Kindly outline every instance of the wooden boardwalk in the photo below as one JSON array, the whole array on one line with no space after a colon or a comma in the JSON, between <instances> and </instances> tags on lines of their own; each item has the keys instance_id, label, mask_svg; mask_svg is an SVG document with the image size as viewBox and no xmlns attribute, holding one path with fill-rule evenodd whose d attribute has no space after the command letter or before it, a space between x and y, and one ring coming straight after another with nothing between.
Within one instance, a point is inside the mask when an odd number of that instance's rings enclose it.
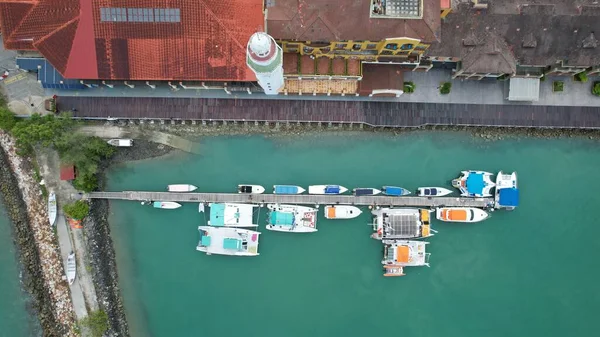
<instances>
[{"instance_id":1,"label":"wooden boardwalk","mask_svg":"<svg viewBox=\"0 0 600 337\"><path fill-rule=\"evenodd\" d=\"M346 123L361 124L377 127L417 127L433 125L556 128L581 128L596 129L600 128L600 113L598 107L571 106L549 106L508 104L498 105L421 103L362 101L291 100L275 99L270 100L252 99L177 98L145 97L103 97L59 96L57 100L58 108L64 111L75 109L74 116L81 118L102 118L113 117L123 119L157 119L168 120L274 122L309 123Z\"/></svg>"},{"instance_id":2,"label":"wooden boardwalk","mask_svg":"<svg viewBox=\"0 0 600 337\"><path fill-rule=\"evenodd\" d=\"M260 204L267 203L322 205L342 204L349 205L376 205L381 206L432 207L447 206L487 208L493 206L493 198L438 197L434 198L411 196L400 197L378 196L329 195L311 195L251 194L225 193L182 193L160 192L130 191L123 192L92 192L84 195L83 198L98 199L113 199L143 201L164 201L206 203L256 203Z\"/></svg>"}]
</instances>

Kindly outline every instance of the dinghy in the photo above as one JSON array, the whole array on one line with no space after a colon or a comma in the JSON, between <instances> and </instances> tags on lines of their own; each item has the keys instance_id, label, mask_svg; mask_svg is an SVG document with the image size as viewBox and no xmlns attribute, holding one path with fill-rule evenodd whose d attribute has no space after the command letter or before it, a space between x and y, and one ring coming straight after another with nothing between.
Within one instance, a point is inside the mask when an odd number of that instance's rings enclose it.
<instances>
[{"instance_id":1,"label":"dinghy","mask_svg":"<svg viewBox=\"0 0 600 337\"><path fill-rule=\"evenodd\" d=\"M67 263L66 272L68 281L71 286L73 284L76 277L76 260L75 255L72 251L68 256Z\"/></svg>"},{"instance_id":2,"label":"dinghy","mask_svg":"<svg viewBox=\"0 0 600 337\"><path fill-rule=\"evenodd\" d=\"M57 216L57 206L56 197L55 193L51 192L49 195L47 209L48 213L48 217L50 225L53 226L55 223Z\"/></svg>"}]
</instances>

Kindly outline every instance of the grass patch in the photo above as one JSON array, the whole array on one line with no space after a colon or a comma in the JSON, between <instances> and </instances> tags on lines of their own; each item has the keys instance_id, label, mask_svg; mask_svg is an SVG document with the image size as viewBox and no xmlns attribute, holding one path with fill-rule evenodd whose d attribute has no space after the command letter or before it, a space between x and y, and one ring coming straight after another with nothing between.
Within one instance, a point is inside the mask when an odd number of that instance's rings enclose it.
<instances>
[{"instance_id":1,"label":"grass patch","mask_svg":"<svg viewBox=\"0 0 600 337\"><path fill-rule=\"evenodd\" d=\"M443 82L439 88L441 94L446 95L450 93L452 84L449 82Z\"/></svg>"},{"instance_id":2,"label":"grass patch","mask_svg":"<svg viewBox=\"0 0 600 337\"><path fill-rule=\"evenodd\" d=\"M416 87L414 83L412 82L404 82L403 87L403 91L406 93L413 93L415 91Z\"/></svg>"},{"instance_id":3,"label":"grass patch","mask_svg":"<svg viewBox=\"0 0 600 337\"><path fill-rule=\"evenodd\" d=\"M586 73L584 72L582 72L575 75L574 78L575 81L584 83L588 81L588 78Z\"/></svg>"},{"instance_id":4,"label":"grass patch","mask_svg":"<svg viewBox=\"0 0 600 337\"><path fill-rule=\"evenodd\" d=\"M81 220L87 216L89 212L89 205L87 202L80 200L77 201L71 204L67 204L63 206L63 210L65 214L71 218L78 220Z\"/></svg>"},{"instance_id":5,"label":"grass patch","mask_svg":"<svg viewBox=\"0 0 600 337\"><path fill-rule=\"evenodd\" d=\"M597 81L593 83L592 90L592 94L596 96L600 96L600 81Z\"/></svg>"},{"instance_id":6,"label":"grass patch","mask_svg":"<svg viewBox=\"0 0 600 337\"><path fill-rule=\"evenodd\" d=\"M564 89L564 82L562 81L554 81L553 84L553 92L562 92Z\"/></svg>"}]
</instances>

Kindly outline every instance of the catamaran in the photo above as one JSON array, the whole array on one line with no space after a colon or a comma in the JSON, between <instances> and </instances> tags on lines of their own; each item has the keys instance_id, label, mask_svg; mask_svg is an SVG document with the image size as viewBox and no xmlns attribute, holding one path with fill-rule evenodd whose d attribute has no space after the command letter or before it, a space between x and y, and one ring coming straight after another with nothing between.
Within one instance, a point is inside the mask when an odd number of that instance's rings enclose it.
<instances>
[{"instance_id":1,"label":"catamaran","mask_svg":"<svg viewBox=\"0 0 600 337\"><path fill-rule=\"evenodd\" d=\"M514 210L518 206L519 202L519 191L517 185L517 176L515 171L510 174L504 174L501 170L496 177L495 202L495 208L503 208L509 210Z\"/></svg>"},{"instance_id":2,"label":"catamaran","mask_svg":"<svg viewBox=\"0 0 600 337\"><path fill-rule=\"evenodd\" d=\"M259 205L251 204L225 203L209 203L210 211L210 220L208 221L208 225L216 227L258 227L257 219L255 222L255 215L259 213L254 211L259 209Z\"/></svg>"},{"instance_id":3,"label":"catamaran","mask_svg":"<svg viewBox=\"0 0 600 337\"><path fill-rule=\"evenodd\" d=\"M198 187L188 184L171 184L173 185L168 185L167 188L168 192L190 192L195 191Z\"/></svg>"},{"instance_id":4,"label":"catamaran","mask_svg":"<svg viewBox=\"0 0 600 337\"><path fill-rule=\"evenodd\" d=\"M311 185L308 189L308 193L310 194L321 195L342 194L348 191L348 189L342 186L338 185Z\"/></svg>"},{"instance_id":5,"label":"catamaran","mask_svg":"<svg viewBox=\"0 0 600 337\"><path fill-rule=\"evenodd\" d=\"M76 277L76 260L75 255L72 251L68 256L67 263L66 272L68 281L70 285L73 284Z\"/></svg>"},{"instance_id":6,"label":"catamaran","mask_svg":"<svg viewBox=\"0 0 600 337\"><path fill-rule=\"evenodd\" d=\"M198 229L200 233L200 239L196 249L209 255L213 254L239 256L255 256L259 255L258 248L260 232L245 229L226 227L199 226Z\"/></svg>"},{"instance_id":7,"label":"catamaran","mask_svg":"<svg viewBox=\"0 0 600 337\"><path fill-rule=\"evenodd\" d=\"M411 194L411 192L405 188L393 186L384 186L382 187L382 191L385 195L392 196L403 196Z\"/></svg>"},{"instance_id":8,"label":"catamaran","mask_svg":"<svg viewBox=\"0 0 600 337\"><path fill-rule=\"evenodd\" d=\"M273 231L304 233L315 232L317 231L316 225L317 219L317 209L304 206L277 204L267 204L267 208L270 210L266 228Z\"/></svg>"},{"instance_id":9,"label":"catamaran","mask_svg":"<svg viewBox=\"0 0 600 337\"><path fill-rule=\"evenodd\" d=\"M182 205L176 202L162 201L155 201L153 202L153 206L154 208L165 209L176 209L182 206Z\"/></svg>"},{"instance_id":10,"label":"catamaran","mask_svg":"<svg viewBox=\"0 0 600 337\"><path fill-rule=\"evenodd\" d=\"M460 190L461 196L468 197L492 197L492 190L496 184L491 179L493 174L488 172L471 170L469 171L461 171L461 175L457 178L452 180L452 186Z\"/></svg>"},{"instance_id":11,"label":"catamaran","mask_svg":"<svg viewBox=\"0 0 600 337\"><path fill-rule=\"evenodd\" d=\"M423 238L433 236L436 231L431 228L430 219L430 214L432 211L425 209L403 208L382 208L373 210L374 219L372 224L374 232L371 237L378 240L393 239L402 239Z\"/></svg>"},{"instance_id":12,"label":"catamaran","mask_svg":"<svg viewBox=\"0 0 600 337\"><path fill-rule=\"evenodd\" d=\"M299 186L293 185L274 185L273 188L273 194L301 194L305 192L305 189Z\"/></svg>"},{"instance_id":13,"label":"catamaran","mask_svg":"<svg viewBox=\"0 0 600 337\"><path fill-rule=\"evenodd\" d=\"M432 197L440 197L448 195L452 193L452 191L448 189L440 187L419 187L417 190L417 195L419 196Z\"/></svg>"},{"instance_id":14,"label":"catamaran","mask_svg":"<svg viewBox=\"0 0 600 337\"><path fill-rule=\"evenodd\" d=\"M47 209L48 213L48 217L50 225L53 226L55 223L57 216L57 207L56 196L54 192L51 192L49 195Z\"/></svg>"},{"instance_id":15,"label":"catamaran","mask_svg":"<svg viewBox=\"0 0 600 337\"><path fill-rule=\"evenodd\" d=\"M403 267L412 266L429 266L429 258L430 254L426 252L426 246L428 242L421 241L401 240L383 240L384 248L384 256L381 262L384 265L399 266Z\"/></svg>"},{"instance_id":16,"label":"catamaran","mask_svg":"<svg viewBox=\"0 0 600 337\"><path fill-rule=\"evenodd\" d=\"M346 205L333 205L331 206L326 206L324 209L324 214L325 218L330 219L350 219L355 218L361 215L362 211L358 207L354 206Z\"/></svg>"},{"instance_id":17,"label":"catamaran","mask_svg":"<svg viewBox=\"0 0 600 337\"><path fill-rule=\"evenodd\" d=\"M467 223L476 222L482 221L488 218L489 214L485 211L481 209L477 208L469 207L445 207L436 209L436 218L439 220L449 222L463 222Z\"/></svg>"}]
</instances>

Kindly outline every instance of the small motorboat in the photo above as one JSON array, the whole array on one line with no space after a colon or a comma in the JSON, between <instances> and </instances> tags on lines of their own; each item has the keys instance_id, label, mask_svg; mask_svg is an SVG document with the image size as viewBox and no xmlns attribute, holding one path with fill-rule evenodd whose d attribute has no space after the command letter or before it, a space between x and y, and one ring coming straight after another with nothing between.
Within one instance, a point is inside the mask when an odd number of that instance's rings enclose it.
<instances>
[{"instance_id":1,"label":"small motorboat","mask_svg":"<svg viewBox=\"0 0 600 337\"><path fill-rule=\"evenodd\" d=\"M274 185L273 188L273 194L301 194L307 191L303 188L299 186L293 185Z\"/></svg>"},{"instance_id":2,"label":"small motorboat","mask_svg":"<svg viewBox=\"0 0 600 337\"><path fill-rule=\"evenodd\" d=\"M73 284L76 277L76 260L75 255L72 251L68 256L67 263L66 272L68 281L71 286Z\"/></svg>"},{"instance_id":3,"label":"small motorboat","mask_svg":"<svg viewBox=\"0 0 600 337\"><path fill-rule=\"evenodd\" d=\"M261 194L265 192L265 188L262 186L258 185L254 185L242 184L243 185L238 185L238 193L251 194Z\"/></svg>"},{"instance_id":4,"label":"small motorboat","mask_svg":"<svg viewBox=\"0 0 600 337\"><path fill-rule=\"evenodd\" d=\"M464 222L469 223L482 221L488 218L489 214L485 211L481 209L477 208L467 207L445 207L443 208L438 208L436 211L436 218L439 220L449 222Z\"/></svg>"},{"instance_id":5,"label":"small motorboat","mask_svg":"<svg viewBox=\"0 0 600 337\"><path fill-rule=\"evenodd\" d=\"M48 213L48 217L50 225L53 226L55 223L57 216L57 207L56 196L54 192L51 192L49 195L47 209Z\"/></svg>"},{"instance_id":6,"label":"small motorboat","mask_svg":"<svg viewBox=\"0 0 600 337\"><path fill-rule=\"evenodd\" d=\"M172 185L168 185L167 188L168 192L190 192L195 191L198 187L188 184L170 184Z\"/></svg>"},{"instance_id":7,"label":"small motorboat","mask_svg":"<svg viewBox=\"0 0 600 337\"><path fill-rule=\"evenodd\" d=\"M439 187L419 187L417 191L417 195L419 196L434 197L439 197L448 195L452 193L452 191L448 189Z\"/></svg>"},{"instance_id":8,"label":"small motorboat","mask_svg":"<svg viewBox=\"0 0 600 337\"><path fill-rule=\"evenodd\" d=\"M382 187L382 191L385 195L392 196L403 196L411 194L411 192L405 188L393 186L384 186Z\"/></svg>"},{"instance_id":9,"label":"small motorboat","mask_svg":"<svg viewBox=\"0 0 600 337\"><path fill-rule=\"evenodd\" d=\"M176 209L182 206L182 205L176 202L161 201L157 201L153 202L153 208L166 209Z\"/></svg>"},{"instance_id":10,"label":"small motorboat","mask_svg":"<svg viewBox=\"0 0 600 337\"><path fill-rule=\"evenodd\" d=\"M358 207L346 205L335 205L331 206L326 206L324 209L324 214L325 218L330 219L350 219L355 218L361 215L362 211Z\"/></svg>"},{"instance_id":11,"label":"small motorboat","mask_svg":"<svg viewBox=\"0 0 600 337\"><path fill-rule=\"evenodd\" d=\"M342 186L338 185L311 185L308 189L308 193L310 194L321 195L342 194L348 191L348 189Z\"/></svg>"},{"instance_id":12,"label":"small motorboat","mask_svg":"<svg viewBox=\"0 0 600 337\"><path fill-rule=\"evenodd\" d=\"M117 147L132 147L133 145L133 140L131 139L111 139L107 141L108 144Z\"/></svg>"},{"instance_id":13,"label":"small motorboat","mask_svg":"<svg viewBox=\"0 0 600 337\"><path fill-rule=\"evenodd\" d=\"M403 272L403 268L402 266L392 265L385 265L383 266L384 272L383 276L388 277L397 277L406 275Z\"/></svg>"},{"instance_id":14,"label":"small motorboat","mask_svg":"<svg viewBox=\"0 0 600 337\"><path fill-rule=\"evenodd\" d=\"M369 196L376 195L381 193L381 190L380 190L373 188L357 188L353 189L353 194L356 196Z\"/></svg>"}]
</instances>

